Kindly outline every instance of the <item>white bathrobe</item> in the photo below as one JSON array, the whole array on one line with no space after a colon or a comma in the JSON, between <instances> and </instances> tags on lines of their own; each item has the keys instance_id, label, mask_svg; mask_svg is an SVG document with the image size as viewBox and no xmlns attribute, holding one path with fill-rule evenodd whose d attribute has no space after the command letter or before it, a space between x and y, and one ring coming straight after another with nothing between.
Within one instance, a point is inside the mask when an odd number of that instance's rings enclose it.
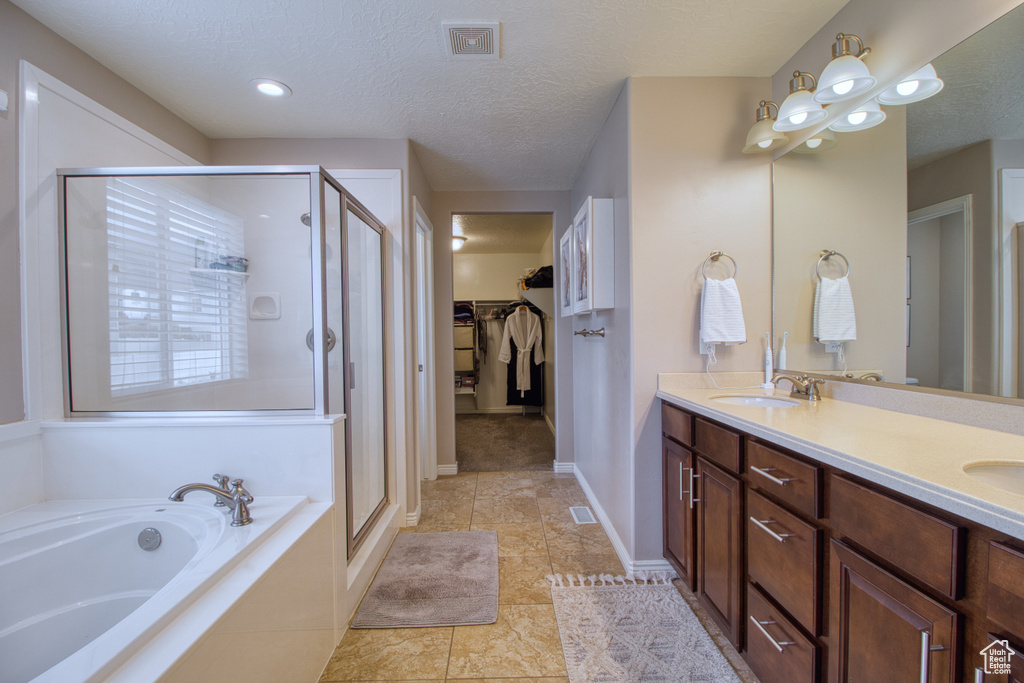
<instances>
[{"instance_id":1,"label":"white bathrobe","mask_svg":"<svg viewBox=\"0 0 1024 683\"><path fill-rule=\"evenodd\" d=\"M522 397L531 387L531 382L529 364L531 346L534 352L534 363L539 364L545 360L541 341L542 327L541 318L525 307L521 307L506 319L501 347L498 358L499 361L508 364L511 360L511 352L510 339L514 340L517 347L516 370L517 387Z\"/></svg>"}]
</instances>

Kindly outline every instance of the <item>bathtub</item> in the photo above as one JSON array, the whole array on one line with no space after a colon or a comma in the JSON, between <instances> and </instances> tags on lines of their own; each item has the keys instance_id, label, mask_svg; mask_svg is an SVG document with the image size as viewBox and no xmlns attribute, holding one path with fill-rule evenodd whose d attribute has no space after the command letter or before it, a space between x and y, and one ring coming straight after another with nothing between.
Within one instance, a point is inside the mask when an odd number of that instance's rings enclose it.
<instances>
[{"instance_id":1,"label":"bathtub","mask_svg":"<svg viewBox=\"0 0 1024 683\"><path fill-rule=\"evenodd\" d=\"M303 497L260 497L251 507L254 523L244 527L230 527L230 517L212 504L212 497L193 494L194 500L176 503L165 500L57 501L44 503L0 516L0 683L65 683L101 681L128 660L139 655L153 637L183 613L293 517L309 506ZM156 529L162 538L158 547L149 551L140 547L139 536L145 529Z\"/></svg>"}]
</instances>

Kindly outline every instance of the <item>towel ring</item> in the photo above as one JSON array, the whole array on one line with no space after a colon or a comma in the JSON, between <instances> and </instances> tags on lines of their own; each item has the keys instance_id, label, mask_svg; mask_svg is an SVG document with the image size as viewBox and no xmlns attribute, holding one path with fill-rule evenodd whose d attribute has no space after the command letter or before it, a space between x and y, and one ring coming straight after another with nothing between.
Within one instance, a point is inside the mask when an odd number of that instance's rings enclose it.
<instances>
[{"instance_id":1,"label":"towel ring","mask_svg":"<svg viewBox=\"0 0 1024 683\"><path fill-rule=\"evenodd\" d=\"M846 267L846 271L842 277L847 277L850 272L850 264L846 257L842 254L833 250L822 250L815 269L819 281L823 279L820 273L820 266L822 262L833 256L837 256L843 260Z\"/></svg>"},{"instance_id":2,"label":"towel ring","mask_svg":"<svg viewBox=\"0 0 1024 683\"><path fill-rule=\"evenodd\" d=\"M704 261L702 267L702 275L706 281L707 280L706 267L709 261L717 262L722 256L728 259L733 263L734 272L732 277L735 277L738 272L738 267L734 259L727 254L721 251L713 251Z\"/></svg>"}]
</instances>

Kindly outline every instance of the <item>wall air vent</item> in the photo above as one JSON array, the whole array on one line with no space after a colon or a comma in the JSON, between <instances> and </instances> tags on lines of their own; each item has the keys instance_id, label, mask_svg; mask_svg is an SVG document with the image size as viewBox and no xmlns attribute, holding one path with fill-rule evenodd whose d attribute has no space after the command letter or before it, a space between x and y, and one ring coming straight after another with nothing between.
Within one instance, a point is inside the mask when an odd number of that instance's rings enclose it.
<instances>
[{"instance_id":1,"label":"wall air vent","mask_svg":"<svg viewBox=\"0 0 1024 683\"><path fill-rule=\"evenodd\" d=\"M590 507L582 506L575 506L569 508L570 511L576 524L594 524L598 522L589 508Z\"/></svg>"},{"instance_id":2,"label":"wall air vent","mask_svg":"<svg viewBox=\"0 0 1024 683\"><path fill-rule=\"evenodd\" d=\"M445 37L445 42L447 53L451 58L468 59L500 59L500 22L473 23L465 22L443 22L442 27Z\"/></svg>"}]
</instances>

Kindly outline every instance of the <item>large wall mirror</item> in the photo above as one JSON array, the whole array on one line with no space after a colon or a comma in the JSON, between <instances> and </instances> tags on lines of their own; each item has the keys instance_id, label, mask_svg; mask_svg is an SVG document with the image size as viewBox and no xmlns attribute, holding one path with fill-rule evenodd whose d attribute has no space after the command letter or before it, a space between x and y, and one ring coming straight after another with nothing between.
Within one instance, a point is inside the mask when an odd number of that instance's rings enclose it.
<instances>
[{"instance_id":1,"label":"large wall mirror","mask_svg":"<svg viewBox=\"0 0 1024 683\"><path fill-rule=\"evenodd\" d=\"M1024 4L931 62L946 85L935 97L905 106L885 107L887 121L869 130L836 135L836 146L809 151L803 144L774 162L774 337L777 351L786 336L786 370L847 376L851 379L995 396L1016 402L1024 398L1024 310L1024 109L1020 100L1024 91ZM843 342L840 354L816 338L813 320L817 296L824 300L845 275L855 308L855 339Z\"/></svg>"}]
</instances>

